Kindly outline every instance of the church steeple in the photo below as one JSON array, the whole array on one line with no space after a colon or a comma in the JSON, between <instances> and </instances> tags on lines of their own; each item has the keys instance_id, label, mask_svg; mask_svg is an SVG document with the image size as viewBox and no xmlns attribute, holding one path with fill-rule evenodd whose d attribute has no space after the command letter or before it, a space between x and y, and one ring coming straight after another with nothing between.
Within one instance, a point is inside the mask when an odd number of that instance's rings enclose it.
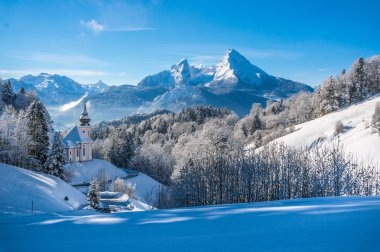
<instances>
[{"instance_id":1,"label":"church steeple","mask_svg":"<svg viewBox=\"0 0 380 252\"><path fill-rule=\"evenodd\" d=\"M80 126L90 126L89 121L90 123L90 118L89 118L86 106L86 103L84 103L83 111L80 117Z\"/></svg>"}]
</instances>

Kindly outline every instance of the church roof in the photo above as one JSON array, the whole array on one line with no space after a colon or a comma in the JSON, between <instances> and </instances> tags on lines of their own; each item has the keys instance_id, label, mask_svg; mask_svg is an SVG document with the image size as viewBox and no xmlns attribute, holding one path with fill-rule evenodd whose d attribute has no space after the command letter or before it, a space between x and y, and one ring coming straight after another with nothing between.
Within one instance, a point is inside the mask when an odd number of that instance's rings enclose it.
<instances>
[{"instance_id":1,"label":"church roof","mask_svg":"<svg viewBox=\"0 0 380 252\"><path fill-rule=\"evenodd\" d=\"M65 146L70 147L75 147L80 143L90 143L92 142L91 138L88 137L83 134L80 130L78 126L75 126L69 130L63 138L63 140L62 141Z\"/></svg>"}]
</instances>

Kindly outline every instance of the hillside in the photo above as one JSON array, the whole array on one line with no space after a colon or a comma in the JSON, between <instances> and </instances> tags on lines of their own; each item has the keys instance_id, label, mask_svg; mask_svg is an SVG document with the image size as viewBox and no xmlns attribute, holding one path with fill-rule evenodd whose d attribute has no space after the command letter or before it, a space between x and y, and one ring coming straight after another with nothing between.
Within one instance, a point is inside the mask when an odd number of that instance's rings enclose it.
<instances>
[{"instance_id":1,"label":"hillside","mask_svg":"<svg viewBox=\"0 0 380 252\"><path fill-rule=\"evenodd\" d=\"M32 200L34 204L34 213L42 213L61 212L76 209L83 205L87 204L85 195L58 178L48 175L0 163L0 197L1 201L0 208L0 214L18 214L31 213ZM67 195L68 200L64 201Z\"/></svg>"},{"instance_id":2,"label":"hillside","mask_svg":"<svg viewBox=\"0 0 380 252\"><path fill-rule=\"evenodd\" d=\"M346 151L352 153L358 157L366 160L368 158L372 159L380 164L380 136L372 132L370 125L373 113L374 113L376 103L380 101L380 96L376 96L365 101L326 115L311 121L304 123L295 126L295 132L282 137L275 140L275 142L283 142L288 145L301 147L302 146L306 146L310 147L317 143L319 143L339 139L344 146ZM335 123L341 120L344 126L342 134L337 135L335 133Z\"/></svg>"},{"instance_id":3,"label":"hillside","mask_svg":"<svg viewBox=\"0 0 380 252\"><path fill-rule=\"evenodd\" d=\"M331 198L317 198L245 204L188 208L129 213L107 214L92 214L86 211L75 211L68 214L24 217L11 220L0 218L0 250L9 251L119 251L124 248L130 251L281 251L373 251L378 250L379 246L378 234L380 233L380 197L335 197Z\"/></svg>"}]
</instances>

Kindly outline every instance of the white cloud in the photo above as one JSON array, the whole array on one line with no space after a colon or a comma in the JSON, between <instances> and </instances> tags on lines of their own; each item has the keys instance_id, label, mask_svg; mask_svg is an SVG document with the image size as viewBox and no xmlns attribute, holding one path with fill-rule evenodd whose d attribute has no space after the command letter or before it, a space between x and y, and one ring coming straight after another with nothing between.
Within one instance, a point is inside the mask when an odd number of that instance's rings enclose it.
<instances>
[{"instance_id":1,"label":"white cloud","mask_svg":"<svg viewBox=\"0 0 380 252\"><path fill-rule=\"evenodd\" d=\"M93 19L89 21L85 21L81 20L80 23L83 26L89 29L93 32L97 34L98 33L103 32L106 28L107 27L103 24L98 23L95 19Z\"/></svg>"}]
</instances>

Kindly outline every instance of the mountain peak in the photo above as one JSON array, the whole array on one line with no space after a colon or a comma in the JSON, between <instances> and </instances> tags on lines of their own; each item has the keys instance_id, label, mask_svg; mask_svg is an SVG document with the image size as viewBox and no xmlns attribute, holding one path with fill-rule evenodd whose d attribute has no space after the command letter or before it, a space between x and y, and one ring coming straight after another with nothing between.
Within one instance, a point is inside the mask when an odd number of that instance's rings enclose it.
<instances>
[{"instance_id":1,"label":"mountain peak","mask_svg":"<svg viewBox=\"0 0 380 252\"><path fill-rule=\"evenodd\" d=\"M251 83L256 83L258 79L262 76L267 74L263 70L254 65L250 63L248 59L247 59L234 49L228 49L221 61L217 64L214 79L230 79L231 83L235 83L239 81L239 80L244 82Z\"/></svg>"},{"instance_id":2,"label":"mountain peak","mask_svg":"<svg viewBox=\"0 0 380 252\"><path fill-rule=\"evenodd\" d=\"M102 80L100 80L94 84L97 86L109 86L102 81Z\"/></svg>"},{"instance_id":3,"label":"mountain peak","mask_svg":"<svg viewBox=\"0 0 380 252\"><path fill-rule=\"evenodd\" d=\"M177 64L172 66L171 68L171 72L174 79L174 81L176 85L183 84L188 84L190 77L190 67L188 63L187 59L183 59Z\"/></svg>"},{"instance_id":4,"label":"mountain peak","mask_svg":"<svg viewBox=\"0 0 380 252\"><path fill-rule=\"evenodd\" d=\"M184 58L180 60L178 64L177 62L177 66L184 65L189 65L188 62L189 61L185 58Z\"/></svg>"},{"instance_id":5,"label":"mountain peak","mask_svg":"<svg viewBox=\"0 0 380 252\"><path fill-rule=\"evenodd\" d=\"M51 76L50 74L43 72L41 73L37 76L44 77L46 77L44 78Z\"/></svg>"}]
</instances>

